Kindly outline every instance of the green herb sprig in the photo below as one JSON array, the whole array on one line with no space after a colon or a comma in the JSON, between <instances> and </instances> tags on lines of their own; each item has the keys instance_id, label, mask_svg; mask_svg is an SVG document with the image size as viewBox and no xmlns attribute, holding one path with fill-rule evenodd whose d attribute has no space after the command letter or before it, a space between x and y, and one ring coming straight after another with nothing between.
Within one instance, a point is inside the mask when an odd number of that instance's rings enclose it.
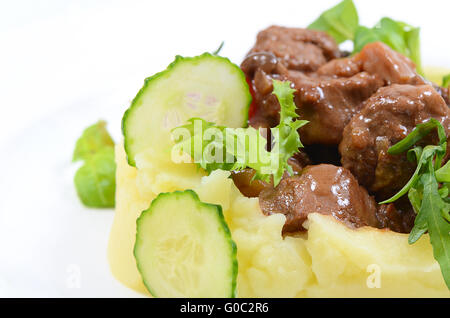
<instances>
[{"instance_id":1,"label":"green herb sprig","mask_svg":"<svg viewBox=\"0 0 450 318\"><path fill-rule=\"evenodd\" d=\"M353 41L353 53L357 53L367 44L380 41L386 44L396 51L410 58L416 65L418 73L423 74L421 63L420 38L420 28L414 27L406 23L385 17L380 20L374 27L370 28L359 25L359 18L357 10L352 0L344 0L337 5L326 11L316 20L307 27L311 29L324 31L329 34L339 43L349 40Z\"/></svg>"},{"instance_id":2,"label":"green herb sprig","mask_svg":"<svg viewBox=\"0 0 450 318\"><path fill-rule=\"evenodd\" d=\"M272 177L275 186L279 183L285 171L292 175L292 167L288 164L288 160L303 147L297 130L309 122L302 120L297 120L296 108L293 98L294 91L289 81L283 81L273 80L273 93L277 98L280 104L280 124L270 130L274 141L270 151L266 151L267 139L258 130L252 127L244 128L229 128L217 125L199 118L190 118L187 124L174 129L184 128L188 130L190 138L175 140L177 148L186 152L202 168L209 172L220 169L230 171L237 171L248 167L257 171L254 178L269 182ZM215 139L207 137L205 133L210 128L216 128L220 133L215 135ZM195 133L195 122L201 124L201 133Z\"/></svg>"},{"instance_id":3,"label":"green herb sprig","mask_svg":"<svg viewBox=\"0 0 450 318\"><path fill-rule=\"evenodd\" d=\"M414 225L408 239L409 244L414 244L424 234L428 232L433 249L433 253L440 266L446 285L450 290L450 202L449 198L450 172L450 161L442 167L442 161L447 151L447 140L444 128L440 122L435 119L431 119L425 123L420 124L405 138L388 150L389 155L397 155L406 152L408 160L417 162L417 168L409 181L395 196L379 204L385 204L393 202L406 194L417 214ZM439 141L437 145L428 145L423 148L415 144L435 129L437 130Z\"/></svg>"},{"instance_id":4,"label":"green herb sprig","mask_svg":"<svg viewBox=\"0 0 450 318\"><path fill-rule=\"evenodd\" d=\"M343 0L342 2L324 12L312 23L307 27L310 29L324 31L331 35L336 41L339 44L347 40L354 40L355 34L359 24L359 18L357 10L352 0Z\"/></svg>"}]
</instances>

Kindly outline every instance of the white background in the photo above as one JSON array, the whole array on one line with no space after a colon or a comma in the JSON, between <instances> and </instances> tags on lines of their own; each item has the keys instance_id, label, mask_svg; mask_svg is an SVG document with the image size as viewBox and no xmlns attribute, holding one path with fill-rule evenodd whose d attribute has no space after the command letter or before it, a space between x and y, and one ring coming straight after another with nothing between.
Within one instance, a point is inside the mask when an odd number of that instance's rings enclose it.
<instances>
[{"instance_id":1,"label":"white background","mask_svg":"<svg viewBox=\"0 0 450 318\"><path fill-rule=\"evenodd\" d=\"M124 288L111 277L106 260L106 243L114 212L107 210L89 210L82 207L77 198L72 185L73 172L77 169L70 161L75 140L84 128L100 118L108 119L109 128L116 140L120 140L120 123L121 115L142 84L145 77L163 69L177 55L196 55L205 51L214 51L223 40L225 45L221 53L238 63L253 44L257 32L271 24L305 27L324 10L335 4L338 0L304 1L259 0L221 1L46 1L40 0L14 1L0 0L0 283L0 296L135 296L132 292ZM356 0L362 25L372 26L384 15L422 27L422 49L424 65L450 66L450 42L448 37L450 2L443 0L414 1L382 0L374 1ZM73 275L81 277L79 286L72 281Z\"/></svg>"}]
</instances>

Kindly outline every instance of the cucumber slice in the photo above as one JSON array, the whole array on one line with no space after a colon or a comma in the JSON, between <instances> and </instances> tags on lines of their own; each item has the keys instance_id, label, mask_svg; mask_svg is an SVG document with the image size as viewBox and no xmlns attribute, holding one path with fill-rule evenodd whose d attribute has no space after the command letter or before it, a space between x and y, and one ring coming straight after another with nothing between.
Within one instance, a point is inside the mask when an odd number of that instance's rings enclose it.
<instances>
[{"instance_id":1,"label":"cucumber slice","mask_svg":"<svg viewBox=\"0 0 450 318\"><path fill-rule=\"evenodd\" d=\"M155 297L165 297L214 298L235 297L237 272L237 264L236 247L222 213L221 206L201 202L195 192L190 189L183 192L163 193L154 199L148 210L143 212L137 221L137 231L134 252L138 269L149 292Z\"/></svg>"},{"instance_id":2,"label":"cucumber slice","mask_svg":"<svg viewBox=\"0 0 450 318\"><path fill-rule=\"evenodd\" d=\"M132 102L130 108L126 111L122 120L122 129L124 137L124 144L129 164L135 167L135 155L150 148L158 152L170 152L170 149L161 149L173 144L170 137L170 132L173 128L185 124L189 118L198 117L214 123L232 128L246 127L248 118L248 109L251 102L251 96L244 74L238 66L232 63L226 58L208 53L195 57L186 57L177 56L166 70L146 79L143 87Z\"/></svg>"}]
</instances>

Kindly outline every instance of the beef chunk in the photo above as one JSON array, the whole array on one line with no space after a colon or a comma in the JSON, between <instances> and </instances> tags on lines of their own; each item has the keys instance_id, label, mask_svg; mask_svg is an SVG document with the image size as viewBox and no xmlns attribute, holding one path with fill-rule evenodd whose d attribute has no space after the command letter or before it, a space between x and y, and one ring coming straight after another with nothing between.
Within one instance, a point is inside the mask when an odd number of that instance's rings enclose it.
<instances>
[{"instance_id":1,"label":"beef chunk","mask_svg":"<svg viewBox=\"0 0 450 318\"><path fill-rule=\"evenodd\" d=\"M450 86L446 88L445 87L441 87L438 85L434 83L429 82L428 84L432 85L435 89L443 98L447 105L450 106Z\"/></svg>"},{"instance_id":2,"label":"beef chunk","mask_svg":"<svg viewBox=\"0 0 450 318\"><path fill-rule=\"evenodd\" d=\"M313 144L338 145L342 139L342 133L345 126L350 120L361 108L363 103L381 87L395 83L417 85L426 83L416 72L414 64L407 58L379 42L369 44L359 53L352 57L344 58L335 58L338 54L320 54L313 64L308 52L299 49L293 36L299 32L298 39L305 39L307 33L311 30L292 29L276 27L272 27L260 33L256 44L251 52L270 51L262 53L250 55L243 62L242 67L248 78L254 97L254 110L250 117L250 124L255 127L272 127L278 124L280 107L278 101L272 94L272 79L290 80L296 88L295 101L300 118L308 120L309 124L300 129L302 140L306 145ZM310 61L308 65L314 64L314 67L306 67L298 61L304 59ZM326 45L318 41L310 41L322 49Z\"/></svg>"},{"instance_id":3,"label":"beef chunk","mask_svg":"<svg viewBox=\"0 0 450 318\"><path fill-rule=\"evenodd\" d=\"M320 67L317 71L317 75L336 77L350 77L355 75L361 71L361 64L356 62L351 58L341 58L339 59L335 59Z\"/></svg>"},{"instance_id":4,"label":"beef chunk","mask_svg":"<svg viewBox=\"0 0 450 318\"><path fill-rule=\"evenodd\" d=\"M272 26L258 33L256 44L249 53L262 52L272 52L280 61L284 65L290 69L302 71L314 71L330 60L340 56L340 52L338 46L332 38L324 32L298 28L289 28L277 26Z\"/></svg>"},{"instance_id":5,"label":"beef chunk","mask_svg":"<svg viewBox=\"0 0 450 318\"><path fill-rule=\"evenodd\" d=\"M249 119L250 125L256 128L260 127L267 128L276 126L279 122L279 116L280 106L277 99L272 93L273 90L272 79L284 80L287 69L272 52L262 52L258 53L252 53L247 56L241 64L241 68L246 75L249 86L253 99L249 112Z\"/></svg>"},{"instance_id":6,"label":"beef chunk","mask_svg":"<svg viewBox=\"0 0 450 318\"><path fill-rule=\"evenodd\" d=\"M252 180L256 172L252 169L249 168L238 171L232 171L232 178L236 186L244 196L249 197L258 197L261 191L268 187L273 188L273 184L269 183L259 180ZM311 163L310 159L308 157L304 152L300 151L288 160L288 163L292 168L295 176L301 173L302 169ZM285 173L284 178L288 177L288 173Z\"/></svg>"},{"instance_id":7,"label":"beef chunk","mask_svg":"<svg viewBox=\"0 0 450 318\"><path fill-rule=\"evenodd\" d=\"M357 54L353 58L354 62L360 65L361 70L377 76L384 81L385 85L398 84L410 84L414 85L421 84L425 84L423 78L416 73L415 65L411 60L399 53L391 49L386 45L380 42L376 42L367 45Z\"/></svg>"},{"instance_id":8,"label":"beef chunk","mask_svg":"<svg viewBox=\"0 0 450 318\"><path fill-rule=\"evenodd\" d=\"M381 43L377 42L366 45L361 52L350 58L336 59L320 67L315 74L306 74L289 70L287 78L293 81L297 90L296 101L300 118L310 120L310 124L301 129L302 140L307 144L317 143L322 144L337 144L341 141L343 128L361 108L364 101L374 94L379 88L393 83L410 84L420 84L424 81L415 71L415 66L410 60Z\"/></svg>"},{"instance_id":9,"label":"beef chunk","mask_svg":"<svg viewBox=\"0 0 450 318\"><path fill-rule=\"evenodd\" d=\"M237 171L233 171L231 175L233 181L235 185L244 196L252 198L253 197L258 197L261 191L268 187L271 187L271 184L260 180L252 180L256 172L255 170L248 168L241 170Z\"/></svg>"},{"instance_id":10,"label":"beef chunk","mask_svg":"<svg viewBox=\"0 0 450 318\"><path fill-rule=\"evenodd\" d=\"M295 94L295 102L298 107L297 111L302 119L310 120L310 123L301 129L302 141L306 144L318 143L332 145L339 144L344 126L359 109L363 102L373 94L383 85L383 81L376 76L363 72L355 72L353 63L348 59L339 59L324 65L317 73L305 73L286 69L283 65L268 57L270 53L260 53L248 56L241 66L250 81L250 85L254 98L255 110L250 117L250 124L254 127L272 127L278 125L280 107L277 99L272 93L272 79L290 80L297 90ZM332 74L333 70L338 74L350 75L348 77L341 77ZM347 70L345 64L349 65Z\"/></svg>"},{"instance_id":11,"label":"beef chunk","mask_svg":"<svg viewBox=\"0 0 450 318\"><path fill-rule=\"evenodd\" d=\"M342 138L342 131L353 115L359 111L362 103L378 90L383 84L378 78L365 72L361 72L351 77L337 77L312 74L308 75L298 72L290 71L288 77L294 84L297 91L295 95L295 102L298 108L297 111L301 119L309 120L309 124L304 126L300 130L302 141L306 144L317 144L338 145Z\"/></svg>"},{"instance_id":12,"label":"beef chunk","mask_svg":"<svg viewBox=\"0 0 450 318\"><path fill-rule=\"evenodd\" d=\"M280 212L286 216L286 222L283 228L283 233L291 233L305 230L302 225L306 220L308 214L316 212L333 216L337 219L352 227L371 226L377 227L379 223L376 217L376 204L373 198L369 196L366 190L360 186L355 178L347 169L330 165L325 164L316 166L308 166L303 170L301 175L284 178L276 188L266 187L259 195L260 206L264 214L268 215Z\"/></svg>"},{"instance_id":13,"label":"beef chunk","mask_svg":"<svg viewBox=\"0 0 450 318\"><path fill-rule=\"evenodd\" d=\"M376 216L379 223L379 228L388 228L393 231L400 233L410 233L414 225L416 215L407 197L406 196L397 201L397 202L385 205L379 205L377 211Z\"/></svg>"},{"instance_id":14,"label":"beef chunk","mask_svg":"<svg viewBox=\"0 0 450 318\"><path fill-rule=\"evenodd\" d=\"M416 73L414 63L407 58L391 49L386 45L380 42L375 42L365 46L361 52L350 58L336 59L320 67L315 74L306 74L289 70L287 78L294 82L295 86L298 90L296 100L300 117L311 122L301 129L302 140L307 144L315 143L324 144L339 144L342 138L342 133L345 126L356 113L361 109L363 102L375 93L380 87L390 85L394 83L415 85L424 84L424 80Z\"/></svg>"},{"instance_id":15,"label":"beef chunk","mask_svg":"<svg viewBox=\"0 0 450 318\"><path fill-rule=\"evenodd\" d=\"M382 88L366 101L362 110L354 116L344 130L343 139L339 147L342 158L342 165L353 173L361 184L365 186L370 192L377 194L377 199L386 199L396 193L405 185L412 175L415 169L415 164L408 161L405 154L395 155L388 154L388 149L408 135L417 125L426 121L430 118L435 118L441 122L449 135L450 130L449 109L440 94L432 87L428 85L401 85L395 84ZM437 143L436 134L431 134L423 143Z\"/></svg>"},{"instance_id":16,"label":"beef chunk","mask_svg":"<svg viewBox=\"0 0 450 318\"><path fill-rule=\"evenodd\" d=\"M444 99L446 103L446 104L450 106L450 87L446 87L448 88L440 88L437 90L441 95Z\"/></svg>"}]
</instances>

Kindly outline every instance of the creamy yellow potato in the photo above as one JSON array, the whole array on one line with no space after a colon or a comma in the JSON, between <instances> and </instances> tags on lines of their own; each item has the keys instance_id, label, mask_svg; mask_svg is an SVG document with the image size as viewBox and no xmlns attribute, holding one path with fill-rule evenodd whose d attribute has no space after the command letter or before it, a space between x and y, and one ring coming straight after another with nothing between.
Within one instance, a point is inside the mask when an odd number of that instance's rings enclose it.
<instances>
[{"instance_id":1,"label":"creamy yellow potato","mask_svg":"<svg viewBox=\"0 0 450 318\"><path fill-rule=\"evenodd\" d=\"M281 232L285 219L283 215L264 216L260 210L257 199L250 199L241 195L229 177L229 172L217 171L208 176L191 164L176 165L149 153L140 155L137 159L138 169L128 166L122 144L116 147L117 175L116 213L108 248L108 256L112 272L117 279L127 286L143 293L147 293L137 269L133 253L136 230L136 219L158 193L177 190L194 189L202 201L221 205L238 250L238 277L237 288L239 297L449 297L450 293L445 285L438 263L434 260L428 236L424 235L417 243L411 246L407 241L408 235L370 228L350 229L331 217L311 213L307 221L309 229L308 233L297 237L282 237Z\"/></svg>"}]
</instances>

